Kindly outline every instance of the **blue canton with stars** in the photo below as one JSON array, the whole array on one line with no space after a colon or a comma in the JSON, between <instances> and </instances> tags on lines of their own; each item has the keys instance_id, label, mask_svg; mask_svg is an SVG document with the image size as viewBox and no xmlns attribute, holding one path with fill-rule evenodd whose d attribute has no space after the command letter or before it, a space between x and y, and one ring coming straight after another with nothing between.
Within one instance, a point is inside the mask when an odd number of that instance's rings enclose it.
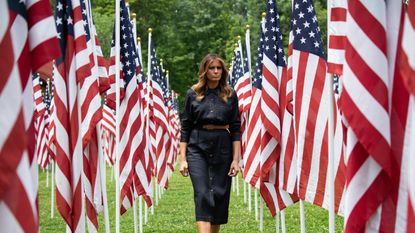
<instances>
[{"instance_id":1,"label":"blue canton with stars","mask_svg":"<svg viewBox=\"0 0 415 233\"><path fill-rule=\"evenodd\" d=\"M276 2L273 0L269 0L267 3L267 8L265 21L264 36L265 34L264 41L264 53L272 62L278 66L286 66L285 56L284 53L282 41L283 37L280 29L279 14L278 14Z\"/></svg>"},{"instance_id":2,"label":"blue canton with stars","mask_svg":"<svg viewBox=\"0 0 415 233\"><path fill-rule=\"evenodd\" d=\"M160 66L159 72L161 80L161 86L163 93L163 97L165 105L167 106L169 105L170 97L170 93L169 88L167 84L167 78L164 72L164 69L162 63Z\"/></svg>"},{"instance_id":3,"label":"blue canton with stars","mask_svg":"<svg viewBox=\"0 0 415 233\"><path fill-rule=\"evenodd\" d=\"M120 57L121 67L123 74L124 88L126 89L130 81L135 77L136 73L137 65L136 61L138 61L132 29L132 25L129 19L128 11L125 4L123 0L120 0L120 28L121 26L120 33L121 33L120 38ZM115 42L115 29L113 35L112 46L115 47L114 40Z\"/></svg>"},{"instance_id":4,"label":"blue canton with stars","mask_svg":"<svg viewBox=\"0 0 415 233\"><path fill-rule=\"evenodd\" d=\"M263 61L264 41L263 24L261 21L260 30L260 37L259 44L257 50L257 54L255 67L255 72L253 80L252 86L258 89L262 90L262 69Z\"/></svg>"},{"instance_id":5,"label":"blue canton with stars","mask_svg":"<svg viewBox=\"0 0 415 233\"><path fill-rule=\"evenodd\" d=\"M249 73L249 68L248 59L248 55L246 47L243 47L243 54L245 55L244 57L243 70L244 74L247 73Z\"/></svg>"},{"instance_id":6,"label":"blue canton with stars","mask_svg":"<svg viewBox=\"0 0 415 233\"><path fill-rule=\"evenodd\" d=\"M55 61L57 66L64 62L64 57L66 53L67 39L68 35L74 38L74 20L71 1L63 0L57 0L56 2L55 19L57 30L58 37L60 45L61 53L61 57Z\"/></svg>"},{"instance_id":7,"label":"blue canton with stars","mask_svg":"<svg viewBox=\"0 0 415 233\"><path fill-rule=\"evenodd\" d=\"M294 49L314 54L320 57L325 58L323 43L321 38L320 31L312 0L294 0L291 27L294 36L293 47Z\"/></svg>"},{"instance_id":8,"label":"blue canton with stars","mask_svg":"<svg viewBox=\"0 0 415 233\"><path fill-rule=\"evenodd\" d=\"M231 84L234 88L237 82L243 75L242 58L241 53L239 49L238 49L234 51L234 60L232 72L232 77Z\"/></svg>"},{"instance_id":9,"label":"blue canton with stars","mask_svg":"<svg viewBox=\"0 0 415 233\"><path fill-rule=\"evenodd\" d=\"M166 94L167 85L163 77L160 75L157 63L156 50L153 41L151 41L150 46L150 52L151 50L150 57L151 55L150 60L151 62L150 67L150 71L152 80L158 84L162 89L162 92L165 105L167 106L167 92Z\"/></svg>"}]
</instances>

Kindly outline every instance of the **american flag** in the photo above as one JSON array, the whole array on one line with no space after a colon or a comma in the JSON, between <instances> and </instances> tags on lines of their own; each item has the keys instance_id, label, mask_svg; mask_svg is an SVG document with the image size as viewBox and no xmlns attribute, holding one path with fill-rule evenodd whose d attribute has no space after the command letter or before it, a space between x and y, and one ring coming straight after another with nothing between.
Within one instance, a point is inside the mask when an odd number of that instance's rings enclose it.
<instances>
[{"instance_id":1,"label":"american flag","mask_svg":"<svg viewBox=\"0 0 415 233\"><path fill-rule=\"evenodd\" d=\"M247 52L246 47L244 47L244 52L245 56L243 56L244 60L243 65L243 72L244 72L241 84L240 86L242 91L242 97L240 101L238 95L238 103L242 103L242 109L240 109L241 121L241 152L242 156L244 156L247 144L247 132L249 113L250 108L252 100L252 84L251 73L249 65L250 61L248 57L248 53ZM246 36L250 36L248 32ZM247 42L248 44L249 41L249 37ZM247 44L247 47L251 45Z\"/></svg>"},{"instance_id":2,"label":"american flag","mask_svg":"<svg viewBox=\"0 0 415 233\"><path fill-rule=\"evenodd\" d=\"M391 139L389 111L390 105L388 95L389 89L386 26L386 1L360 1L350 0L348 3L347 30L347 39L345 49L345 63L343 69L343 89L341 94L340 105L345 118L348 123L346 163L347 167L347 187L345 197L345 232L360 232L366 230L374 230L379 227L379 220L382 209L381 205L387 196L391 189L392 162L391 157Z\"/></svg>"},{"instance_id":3,"label":"american flag","mask_svg":"<svg viewBox=\"0 0 415 233\"><path fill-rule=\"evenodd\" d=\"M37 206L37 178L37 164L34 152L33 101L32 72L36 71L51 60L59 56L59 52L53 18L49 1L34 1L28 4L24 1L1 1L0 6L0 52L0 81L0 97L2 101L0 106L4 113L0 117L0 125L2 129L0 139L0 216L0 223L2 231L9 232L19 231L24 232L39 232L39 218Z\"/></svg>"},{"instance_id":4,"label":"american flag","mask_svg":"<svg viewBox=\"0 0 415 233\"><path fill-rule=\"evenodd\" d=\"M163 80L160 74L157 66L157 62L156 51L153 40L151 41L150 52L150 60L151 64L150 69L150 75L152 91L152 99L153 103L152 110L153 110L152 114L153 120L155 127L155 141L151 143L155 146L155 155L156 159L155 170L155 175L156 175L158 184L163 187L167 187L167 175L165 174L167 163L167 144L169 136L168 109L165 103L164 96L165 92L163 88Z\"/></svg>"},{"instance_id":5,"label":"american flag","mask_svg":"<svg viewBox=\"0 0 415 233\"><path fill-rule=\"evenodd\" d=\"M114 110L110 108L105 104L104 103L103 110L103 116L101 122L102 131L102 135L104 147L105 158L107 162L110 166L113 166L115 161L115 126L116 126Z\"/></svg>"},{"instance_id":6,"label":"american flag","mask_svg":"<svg viewBox=\"0 0 415 233\"><path fill-rule=\"evenodd\" d=\"M263 124L261 130L261 181L260 192L273 216L279 211L294 203L298 198L294 196L292 197L286 192L280 189L279 174L279 170L281 147L280 97L280 82L283 76L286 76L286 68L285 57L282 45L282 35L280 31L279 17L276 2L272 0L268 0L266 8L266 14L264 32L264 51L262 72L263 76L263 86L261 96L261 117Z\"/></svg>"},{"instance_id":7,"label":"american flag","mask_svg":"<svg viewBox=\"0 0 415 233\"><path fill-rule=\"evenodd\" d=\"M241 42L239 40L237 46L234 50L234 59L232 65L232 77L233 87L238 97L239 112L241 116L241 154L244 155L246 149L247 133L246 129L247 127L248 114L251 102L251 89L252 91L251 77L248 66L248 62L247 57L243 63L243 58Z\"/></svg>"},{"instance_id":8,"label":"american flag","mask_svg":"<svg viewBox=\"0 0 415 233\"><path fill-rule=\"evenodd\" d=\"M49 83L48 81L42 81L40 82L45 83L44 92L41 97L41 102L44 107L44 111L43 115L38 115L35 111L36 117L35 125L36 137L36 147L35 154L38 163L41 168L46 168L49 163L50 158L48 148L48 141L49 133L48 131L50 114L49 113L50 106ZM34 83L39 82L40 76L37 74L37 78L33 80ZM36 87L35 92L35 101L37 105L36 98ZM41 92L41 88L39 84L39 91ZM34 80L38 79L38 81Z\"/></svg>"},{"instance_id":9,"label":"american flag","mask_svg":"<svg viewBox=\"0 0 415 233\"><path fill-rule=\"evenodd\" d=\"M344 55L344 49L346 37L346 27L347 5L347 0L332 0L329 7L330 15L328 31L328 49L327 68L327 72L333 74L342 75L343 71Z\"/></svg>"},{"instance_id":10,"label":"american flag","mask_svg":"<svg viewBox=\"0 0 415 233\"><path fill-rule=\"evenodd\" d=\"M135 164L133 181L137 196L138 195L142 195L146 203L149 208L152 204L151 196L152 198L152 185L151 187L152 176L151 172L152 166L150 162L150 155L147 149L149 143L147 131L146 106L146 93L145 78L143 72L142 66L142 62L141 48L137 50L137 56L136 60L137 68L137 74L138 88L140 95L139 103L140 107L140 118L142 123L141 127L140 132L142 132L142 140L139 146L138 151L143 152L138 156L133 157L133 164Z\"/></svg>"},{"instance_id":11,"label":"american flag","mask_svg":"<svg viewBox=\"0 0 415 233\"><path fill-rule=\"evenodd\" d=\"M97 37L93 23L89 0L80 0L83 24L90 63L91 72L91 76L80 82L80 89L81 117L82 121L81 128L82 132L83 166L83 182L84 188L88 230L95 233L98 229L98 223L97 212L103 208L101 179L98 162L99 161L98 146L98 136L97 131L98 123L102 117L102 113L100 89L101 89L99 81L107 79L106 77L105 67L99 68L99 58L102 54L99 47L96 46Z\"/></svg>"},{"instance_id":12,"label":"american flag","mask_svg":"<svg viewBox=\"0 0 415 233\"><path fill-rule=\"evenodd\" d=\"M244 179L254 187L259 188L260 174L260 166L261 138L261 129L262 125L260 108L261 106L262 78L262 65L264 45L264 35L263 30L264 18L261 23L260 30L260 39L259 44L257 50L257 54L255 74L252 84L252 100L250 108L249 115L247 131L247 144L245 153L243 158L244 168L243 175Z\"/></svg>"},{"instance_id":13,"label":"american flag","mask_svg":"<svg viewBox=\"0 0 415 233\"><path fill-rule=\"evenodd\" d=\"M292 72L294 108L294 120L295 138L298 164L297 168L298 192L300 198L307 201L327 208L328 200L328 192L325 191L328 186L327 168L328 160L328 135L327 131L328 115L328 93L323 91L329 83L326 77L326 64L323 44L312 0L296 1L295 0L293 5L293 16L291 24L293 38L292 43L292 54L290 60L292 68ZM336 197L335 210L338 211L340 198ZM341 169L337 169L336 176L342 176ZM344 186L339 179L340 183L335 185L339 185L341 190ZM341 197L342 191L337 194Z\"/></svg>"},{"instance_id":14,"label":"american flag","mask_svg":"<svg viewBox=\"0 0 415 233\"><path fill-rule=\"evenodd\" d=\"M82 180L84 169L84 158L83 153L88 144L95 129L96 124L100 118L100 99L98 94L98 81L96 76L91 72L93 67L92 51L89 46L90 36L85 30L84 24L83 9L79 0L67 1L61 0L56 2L56 21L62 54L66 55L57 60L54 72L55 89L54 98L55 133L56 137L54 144L56 148L56 160L57 164L56 177L57 192L56 196L57 206L60 213L70 229L74 232L84 231L85 223L83 204L84 186Z\"/></svg>"},{"instance_id":15,"label":"american flag","mask_svg":"<svg viewBox=\"0 0 415 233\"><path fill-rule=\"evenodd\" d=\"M267 7L264 31L264 50L262 74L263 74L263 85L261 96L261 119L263 123L261 145L261 169L262 177L265 178L271 168L276 162L279 157L280 150L281 132L279 97L279 83L283 74L286 73L286 66L284 52L282 46L282 35L280 31L279 19L279 15L276 8L276 4L274 0L269 0L266 5Z\"/></svg>"},{"instance_id":16,"label":"american flag","mask_svg":"<svg viewBox=\"0 0 415 233\"><path fill-rule=\"evenodd\" d=\"M120 2L120 25L121 29L120 46L121 69L120 73L121 83L123 83L121 90L121 101L120 112L116 114L121 118L120 123L120 140L119 144L120 156L120 180L121 194L120 196L122 205L121 210L122 214L131 207L135 199L134 192L134 175L136 163L141 156L144 156L140 150L140 146L143 140L143 123L141 117L141 101L140 91L138 88L138 74L141 72L136 68L140 69L137 56L131 23L129 19L128 9L122 0ZM115 96L115 65L115 39L113 39L112 47L111 51L110 78L112 86L110 90L111 92L108 96L108 100L112 100L115 105ZM113 38L116 35L114 30Z\"/></svg>"}]
</instances>

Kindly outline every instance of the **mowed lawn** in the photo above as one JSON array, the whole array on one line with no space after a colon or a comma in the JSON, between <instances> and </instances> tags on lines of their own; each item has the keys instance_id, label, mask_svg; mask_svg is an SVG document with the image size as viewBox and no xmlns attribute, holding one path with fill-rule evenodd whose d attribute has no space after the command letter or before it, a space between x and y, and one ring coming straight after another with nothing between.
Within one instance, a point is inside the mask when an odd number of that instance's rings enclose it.
<instances>
[{"instance_id":1,"label":"mowed lawn","mask_svg":"<svg viewBox=\"0 0 415 233\"><path fill-rule=\"evenodd\" d=\"M170 232L173 233L184 233L197 232L194 217L194 212L193 193L190 179L182 177L176 170L169 180L169 188L163 194L157 206L154 207L154 216L149 209L148 216L148 223L143 226L143 232L162 233ZM248 209L248 205L244 204L243 191L243 183L239 176L239 184L240 192L239 196L233 191L231 195L229 223L221 227L221 232L259 232L259 221L255 221L254 202L254 193L252 189L252 208L251 213ZM40 232L65 232L65 225L56 208L54 212L54 218L51 218L51 202L50 187L46 188L46 172L39 171L39 198L40 220ZM306 228L307 232L328 232L328 213L325 209L305 203ZM111 169L107 167L107 180L108 200L111 232L115 232L115 180L110 180ZM285 210L286 226L287 232L300 232L299 203L289 207ZM132 208L120 217L121 232L134 232L134 216ZM264 204L264 232L275 232L275 218L273 218ZM342 232L343 226L343 217L336 217L336 232ZM99 216L100 232L105 232L103 212Z\"/></svg>"}]
</instances>

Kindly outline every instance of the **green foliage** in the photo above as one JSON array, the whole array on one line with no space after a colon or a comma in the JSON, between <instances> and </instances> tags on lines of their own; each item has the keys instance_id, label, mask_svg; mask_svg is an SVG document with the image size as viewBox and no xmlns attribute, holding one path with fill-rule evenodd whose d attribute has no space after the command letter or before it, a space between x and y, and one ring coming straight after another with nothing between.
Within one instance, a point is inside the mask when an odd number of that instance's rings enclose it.
<instances>
[{"instance_id":1,"label":"green foliage","mask_svg":"<svg viewBox=\"0 0 415 233\"><path fill-rule=\"evenodd\" d=\"M163 58L165 67L170 73L170 83L173 89L181 94L181 100L189 87L196 82L199 62L208 52L219 53L229 64L232 58L234 45L239 34L244 43L245 27L248 23L251 28L251 60L255 61L256 52L259 36L259 26L262 12L266 10L266 0L150 0L130 0L130 11L137 13L137 33L141 38L144 66L146 71L148 35L147 31L150 26L153 30L152 39L156 45L158 59ZM101 45L105 56L109 58L110 44L112 35L114 14L114 1L106 0L95 0L93 4L93 12ZM288 48L288 36L290 28L291 8L292 1L277 1L285 48ZM314 0L316 11L324 41L326 41L326 0Z\"/></svg>"},{"instance_id":2,"label":"green foliage","mask_svg":"<svg viewBox=\"0 0 415 233\"><path fill-rule=\"evenodd\" d=\"M154 216L149 210L148 215L149 223L143 227L143 232L150 233L192 233L196 231L194 212L193 192L190 179L182 177L176 169L169 181L169 189L164 193L159 201L159 205L154 207ZM231 192L231 197L229 213L229 222L221 227L221 233L239 232L244 233L259 232L259 222L255 221L254 200L254 192L252 188L252 208L251 213L248 209L248 205L243 203L243 184L240 176L238 177L240 192L239 197L235 192ZM40 172L39 177L39 201L40 223L40 232L46 233L65 232L65 224L55 208L55 218L50 218L50 187L46 188L46 172ZM321 208L305 203L306 228L307 232L328 232L328 212ZM110 231L115 233L115 180L110 179L111 169L107 168L106 172L107 176L107 187L110 223ZM287 232L300 232L299 205L296 204L285 209L286 227ZM134 228L134 217L133 210L131 207L120 219L120 232L133 232ZM275 220L264 205L264 232L275 232ZM336 232L342 232L343 226L343 218L338 216L336 219ZM103 212L99 216L99 232L105 232L105 227L103 217Z\"/></svg>"}]
</instances>

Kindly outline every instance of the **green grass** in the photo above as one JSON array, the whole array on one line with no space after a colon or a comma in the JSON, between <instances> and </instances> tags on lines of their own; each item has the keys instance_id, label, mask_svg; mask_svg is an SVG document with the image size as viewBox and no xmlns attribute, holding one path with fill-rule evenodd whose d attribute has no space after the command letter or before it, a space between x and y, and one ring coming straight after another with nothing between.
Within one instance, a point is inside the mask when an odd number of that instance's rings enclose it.
<instances>
[{"instance_id":1,"label":"green grass","mask_svg":"<svg viewBox=\"0 0 415 233\"><path fill-rule=\"evenodd\" d=\"M169 180L169 189L165 191L154 210L154 216L149 210L148 215L149 220L148 224L143 226L143 232L150 233L177 233L196 232L192 186L189 178L184 178L176 171ZM247 205L243 203L243 184L239 178L240 195L238 196L232 191L230 205L230 214L228 224L221 226L221 232L259 232L259 222L255 221L255 213L253 209L249 213ZM46 189L46 173L40 171L39 176L39 198L40 220L40 232L65 232L65 225L56 208L54 218L51 218L50 197L50 186ZM307 232L328 232L328 213L325 209L305 203L306 228ZM115 232L115 180L110 181L110 175L111 171L108 167L107 172L107 182L108 198L111 232ZM300 232L299 206L298 203L289 207L285 211L287 232ZM121 232L134 232L133 210L129 209L120 219L120 228ZM272 218L267 208L264 205L264 232L275 232L275 218ZM343 217L336 217L336 232L342 232L343 226ZM99 217L99 232L105 232L105 229L102 212ZM254 207L254 197L252 192L252 207Z\"/></svg>"}]
</instances>

